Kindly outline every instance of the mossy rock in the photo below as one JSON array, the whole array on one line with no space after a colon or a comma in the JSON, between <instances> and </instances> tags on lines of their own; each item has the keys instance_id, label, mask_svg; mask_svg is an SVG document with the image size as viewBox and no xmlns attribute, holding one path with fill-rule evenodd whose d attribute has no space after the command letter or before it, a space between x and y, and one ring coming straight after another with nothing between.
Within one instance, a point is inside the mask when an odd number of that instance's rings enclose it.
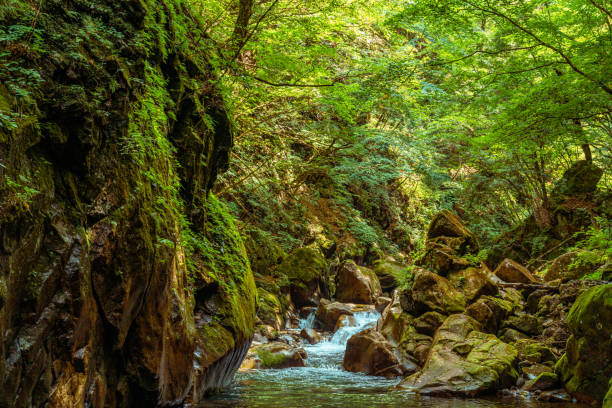
<instances>
[{"instance_id":1,"label":"mossy rock","mask_svg":"<svg viewBox=\"0 0 612 408\"><path fill-rule=\"evenodd\" d=\"M390 292L402 283L410 280L412 275L411 268L408 266L399 262L386 260L377 260L374 264L372 269L379 279L382 290Z\"/></svg>"},{"instance_id":2,"label":"mossy rock","mask_svg":"<svg viewBox=\"0 0 612 408\"><path fill-rule=\"evenodd\" d=\"M612 375L612 321L612 284L607 284L594 287L584 292L576 299L567 317L567 322L572 334L568 340L566 351L555 367L555 371L563 382L567 390L574 395L581 398L589 398L596 401L601 402L608 391L608 381Z\"/></svg>"},{"instance_id":3,"label":"mossy rock","mask_svg":"<svg viewBox=\"0 0 612 408\"><path fill-rule=\"evenodd\" d=\"M597 185L603 174L603 170L591 162L585 160L581 160L572 164L570 168L566 170L561 180L558 181L555 186L552 193L553 197L561 195L572 196L572 195L592 193L596 190Z\"/></svg>"},{"instance_id":4,"label":"mossy rock","mask_svg":"<svg viewBox=\"0 0 612 408\"><path fill-rule=\"evenodd\" d=\"M612 408L612 376L608 384L608 391L605 396L602 404L602 408Z\"/></svg>"},{"instance_id":5,"label":"mossy rock","mask_svg":"<svg viewBox=\"0 0 612 408\"><path fill-rule=\"evenodd\" d=\"M444 244L450 245L461 254L478 252L479 248L478 242L476 237L468 228L464 226L460 218L453 213L447 210L443 210L434 216L429 225L426 237L428 241L432 242L437 238L446 237ZM452 238L461 238L458 240L452 240Z\"/></svg>"},{"instance_id":6,"label":"mossy rock","mask_svg":"<svg viewBox=\"0 0 612 408\"><path fill-rule=\"evenodd\" d=\"M275 276L286 279L290 289L292 300L297 307L312 306L316 304L316 300L319 295L320 287L320 283L327 277L328 264L320 252L310 247L304 248L299 248L290 253L275 270Z\"/></svg>"}]
</instances>

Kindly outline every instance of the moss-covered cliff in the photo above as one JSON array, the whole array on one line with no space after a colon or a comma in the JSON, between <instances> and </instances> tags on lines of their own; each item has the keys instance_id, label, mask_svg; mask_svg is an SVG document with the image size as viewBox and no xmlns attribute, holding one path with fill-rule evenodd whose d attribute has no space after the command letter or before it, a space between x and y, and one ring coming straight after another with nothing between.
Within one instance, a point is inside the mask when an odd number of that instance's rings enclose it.
<instances>
[{"instance_id":1,"label":"moss-covered cliff","mask_svg":"<svg viewBox=\"0 0 612 408\"><path fill-rule=\"evenodd\" d=\"M188 6L180 0L84 0L31 2L10 0L0 7L0 270L0 407L131 406L177 405L227 383L245 353L252 335L255 295L253 279L240 237L223 207L206 198L218 172L226 167L232 140L230 126L207 53L206 37Z\"/></svg>"}]
</instances>

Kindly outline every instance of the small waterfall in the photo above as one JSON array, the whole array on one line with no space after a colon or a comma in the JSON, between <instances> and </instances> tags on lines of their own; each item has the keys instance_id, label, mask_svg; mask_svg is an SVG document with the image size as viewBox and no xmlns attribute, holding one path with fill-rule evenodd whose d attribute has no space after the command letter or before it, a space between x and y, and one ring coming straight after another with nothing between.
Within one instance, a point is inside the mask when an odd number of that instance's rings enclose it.
<instances>
[{"instance_id":1,"label":"small waterfall","mask_svg":"<svg viewBox=\"0 0 612 408\"><path fill-rule=\"evenodd\" d=\"M355 325L345 326L336 331L330 341L332 343L344 346L353 335L363 330L376 323L380 316L379 312L373 311L356 312L354 315Z\"/></svg>"},{"instance_id":2,"label":"small waterfall","mask_svg":"<svg viewBox=\"0 0 612 408\"><path fill-rule=\"evenodd\" d=\"M314 310L304 319L300 319L298 325L298 329L310 328L314 328L315 314Z\"/></svg>"}]
</instances>

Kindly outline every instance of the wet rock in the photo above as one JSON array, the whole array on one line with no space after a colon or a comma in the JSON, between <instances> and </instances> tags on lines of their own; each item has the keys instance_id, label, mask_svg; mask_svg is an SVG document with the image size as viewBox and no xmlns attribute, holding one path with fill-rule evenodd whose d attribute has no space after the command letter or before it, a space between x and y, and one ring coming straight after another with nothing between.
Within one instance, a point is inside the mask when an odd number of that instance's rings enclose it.
<instances>
[{"instance_id":1,"label":"wet rock","mask_svg":"<svg viewBox=\"0 0 612 408\"><path fill-rule=\"evenodd\" d=\"M483 295L496 295L498 292L498 287L489 277L485 270L478 268L470 268L451 273L448 276L449 281L456 287L460 289L464 294L467 302L470 303Z\"/></svg>"},{"instance_id":2,"label":"wet rock","mask_svg":"<svg viewBox=\"0 0 612 408\"><path fill-rule=\"evenodd\" d=\"M327 272L327 264L322 254L313 248L306 247L304 248L299 248L290 253L275 270L275 275L280 278L287 277L292 300L296 307L300 308L304 306L315 306L318 300L321 296L321 281Z\"/></svg>"},{"instance_id":3,"label":"wet rock","mask_svg":"<svg viewBox=\"0 0 612 408\"><path fill-rule=\"evenodd\" d=\"M553 371L553 365L536 364L526 365L524 366L521 364L529 362L519 361L519 366L521 374L525 377L528 381L534 379L543 373L549 373Z\"/></svg>"},{"instance_id":4,"label":"wet rock","mask_svg":"<svg viewBox=\"0 0 612 408\"><path fill-rule=\"evenodd\" d=\"M329 331L333 331L339 318L343 315L347 315L352 316L353 314L354 305L337 302L327 303L322 302L316 310L315 319L315 324L323 330Z\"/></svg>"},{"instance_id":5,"label":"wet rock","mask_svg":"<svg viewBox=\"0 0 612 408\"><path fill-rule=\"evenodd\" d=\"M281 342L275 342L256 346L252 348L251 353L259 358L261 368L266 369L277 369L293 367L302 367L305 365L306 353L303 349L296 349L285 343Z\"/></svg>"},{"instance_id":6,"label":"wet rock","mask_svg":"<svg viewBox=\"0 0 612 408\"><path fill-rule=\"evenodd\" d=\"M416 370L416 366L408 361L402 362L394 353L392 347L382 335L373 328L369 328L354 335L348 341L343 361L343 366L347 371L356 372L362 372L371 375L388 377L405 375Z\"/></svg>"},{"instance_id":7,"label":"wet rock","mask_svg":"<svg viewBox=\"0 0 612 408\"><path fill-rule=\"evenodd\" d=\"M545 391L538 395L537 400L547 402L572 402L572 398L565 390L561 389Z\"/></svg>"},{"instance_id":8,"label":"wet rock","mask_svg":"<svg viewBox=\"0 0 612 408\"><path fill-rule=\"evenodd\" d=\"M371 269L357 265L352 261L347 261L341 265L336 275L336 291L335 296L338 302L365 304L373 304L376 298L382 294L380 284L376 275Z\"/></svg>"},{"instance_id":9,"label":"wet rock","mask_svg":"<svg viewBox=\"0 0 612 408\"><path fill-rule=\"evenodd\" d=\"M565 353L557 363L555 371L570 393L582 399L590 399L598 402L602 401L608 389L608 381L612 375L612 311L612 283L593 287L581 294L571 308L567 320L571 333Z\"/></svg>"},{"instance_id":10,"label":"wet rock","mask_svg":"<svg viewBox=\"0 0 612 408\"><path fill-rule=\"evenodd\" d=\"M301 337L306 340L309 344L316 344L320 342L321 340L321 335L315 330L311 328L303 328L300 332L300 337Z\"/></svg>"},{"instance_id":11,"label":"wet rock","mask_svg":"<svg viewBox=\"0 0 612 408\"><path fill-rule=\"evenodd\" d=\"M271 326L277 331L281 329L284 323L283 312L280 300L276 296L259 287L257 289L258 294L259 306L257 314L258 316L264 324Z\"/></svg>"},{"instance_id":12,"label":"wet rock","mask_svg":"<svg viewBox=\"0 0 612 408\"><path fill-rule=\"evenodd\" d=\"M441 314L437 312L428 312L413 321L413 324L417 332L431 336L433 336L438 328L440 327L446 318L446 316Z\"/></svg>"},{"instance_id":13,"label":"wet rock","mask_svg":"<svg viewBox=\"0 0 612 408\"><path fill-rule=\"evenodd\" d=\"M376 299L375 303L375 307L376 311L377 311L382 314L382 313L387 306L391 303L391 298L383 296L381 296Z\"/></svg>"},{"instance_id":14,"label":"wet rock","mask_svg":"<svg viewBox=\"0 0 612 408\"><path fill-rule=\"evenodd\" d=\"M428 241L432 241L437 238L441 237L452 238L460 238L453 240L446 240L445 244L462 253L477 253L479 248L477 240L474 234L467 228L463 224L458 216L447 210L443 210L434 216L428 228L426 237Z\"/></svg>"},{"instance_id":15,"label":"wet rock","mask_svg":"<svg viewBox=\"0 0 612 408\"><path fill-rule=\"evenodd\" d=\"M401 292L400 299L402 308L407 312L418 316L428 311L436 311L443 314L449 314L464 311L466 303L464 295L459 291L445 278L439 275L423 270L418 270L415 274L414 281L410 288Z\"/></svg>"},{"instance_id":16,"label":"wet rock","mask_svg":"<svg viewBox=\"0 0 612 408\"><path fill-rule=\"evenodd\" d=\"M415 391L425 395L446 395L475 396L513 385L517 379L517 374L513 367L516 361L517 353L516 348L502 342L493 335L480 332L480 324L470 317L462 314L450 315L438 330L434 339L433 345L422 371L412 375L401 382L398 387Z\"/></svg>"},{"instance_id":17,"label":"wet rock","mask_svg":"<svg viewBox=\"0 0 612 408\"><path fill-rule=\"evenodd\" d=\"M336 332L344 327L352 327L356 326L356 321L354 316L352 315L341 315L338 319L335 326L334 331L335 332Z\"/></svg>"},{"instance_id":18,"label":"wet rock","mask_svg":"<svg viewBox=\"0 0 612 408\"><path fill-rule=\"evenodd\" d=\"M559 384L558 376L554 373L550 372L545 372L540 374L535 378L527 382L523 387L524 390L532 392L535 391L539 391L550 390L556 388Z\"/></svg>"},{"instance_id":19,"label":"wet rock","mask_svg":"<svg viewBox=\"0 0 612 408\"><path fill-rule=\"evenodd\" d=\"M493 273L499 278L506 282L515 283L536 283L537 279L532 275L530 271L518 263L510 259L506 258L500 263Z\"/></svg>"}]
</instances>

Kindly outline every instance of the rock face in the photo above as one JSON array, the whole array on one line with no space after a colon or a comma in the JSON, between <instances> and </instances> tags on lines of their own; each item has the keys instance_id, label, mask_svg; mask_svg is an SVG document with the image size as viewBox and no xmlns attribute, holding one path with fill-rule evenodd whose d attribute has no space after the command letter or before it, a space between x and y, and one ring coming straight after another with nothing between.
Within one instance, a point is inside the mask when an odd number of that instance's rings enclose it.
<instances>
[{"instance_id":1,"label":"rock face","mask_svg":"<svg viewBox=\"0 0 612 408\"><path fill-rule=\"evenodd\" d=\"M499 278L506 282L515 283L533 283L537 282L536 278L524 267L518 263L510 259L504 259L498 266L493 273Z\"/></svg>"},{"instance_id":2,"label":"rock face","mask_svg":"<svg viewBox=\"0 0 612 408\"><path fill-rule=\"evenodd\" d=\"M382 294L380 284L377 276L371 269L358 266L352 261L348 261L340 266L336 276L336 291L335 296L337 301L346 303L373 304L376 298Z\"/></svg>"},{"instance_id":3,"label":"rock face","mask_svg":"<svg viewBox=\"0 0 612 408\"><path fill-rule=\"evenodd\" d=\"M450 315L436 333L433 346L421 371L406 378L398 387L413 390L425 395L446 395L475 396L513 385L517 377L517 373L513 367L517 357L517 352L515 348L499 340L493 335L480 332L480 324L473 319L463 314Z\"/></svg>"},{"instance_id":4,"label":"rock face","mask_svg":"<svg viewBox=\"0 0 612 408\"><path fill-rule=\"evenodd\" d=\"M612 312L612 284L607 284L594 287L584 292L579 296L570 310L567 320L571 333L567 346L566 352L558 362L555 370L568 391L578 398L595 400L601 403L608 389L608 381L612 376Z\"/></svg>"},{"instance_id":5,"label":"rock face","mask_svg":"<svg viewBox=\"0 0 612 408\"><path fill-rule=\"evenodd\" d=\"M383 291L390 292L398 286L398 280L405 276L408 272L408 267L398 262L386 260L380 260L374 263L373 270L378 278Z\"/></svg>"},{"instance_id":6,"label":"rock face","mask_svg":"<svg viewBox=\"0 0 612 408\"><path fill-rule=\"evenodd\" d=\"M282 278L286 277L289 281L289 286L292 300L297 308L316 305L318 297L320 299L320 284L327 271L327 265L322 255L316 250L312 248L307 247L303 248L299 248L290 253L276 269L276 275Z\"/></svg>"},{"instance_id":7,"label":"rock face","mask_svg":"<svg viewBox=\"0 0 612 408\"><path fill-rule=\"evenodd\" d=\"M16 65L40 75L40 81L23 85L30 98L27 104L19 102L20 116L13 116L17 96L0 84L0 107L16 121L14 127L0 127L0 388L0 407L112 407L176 405L227 383L245 355L254 330L255 286L241 239L227 211L209 193L218 172L226 167L232 136L221 96L212 84L214 76L204 52L197 52L191 40L202 33L181 1L103 1L42 2L34 14L28 1L11 2L12 13L2 13L0 26L38 27L33 45L26 35L11 42L14 49L29 49L17 57ZM186 35L185 25L193 26L192 37Z\"/></svg>"},{"instance_id":8,"label":"rock face","mask_svg":"<svg viewBox=\"0 0 612 408\"><path fill-rule=\"evenodd\" d=\"M563 282L581 278L586 275L595 271L600 264L595 260L588 260L581 262L576 262L579 255L579 253L573 251L562 255L553 260L543 277L543 280L547 282L553 281L559 278ZM599 258L595 256L590 258ZM589 259L587 256L583 258Z\"/></svg>"},{"instance_id":9,"label":"rock face","mask_svg":"<svg viewBox=\"0 0 612 408\"><path fill-rule=\"evenodd\" d=\"M343 361L343 366L347 371L356 372L362 372L370 375L390 377L404 375L407 373L414 372L416 366L409 362L401 363L394 353L392 347L382 335L373 328L369 328L354 335L348 341Z\"/></svg>"}]
</instances>

